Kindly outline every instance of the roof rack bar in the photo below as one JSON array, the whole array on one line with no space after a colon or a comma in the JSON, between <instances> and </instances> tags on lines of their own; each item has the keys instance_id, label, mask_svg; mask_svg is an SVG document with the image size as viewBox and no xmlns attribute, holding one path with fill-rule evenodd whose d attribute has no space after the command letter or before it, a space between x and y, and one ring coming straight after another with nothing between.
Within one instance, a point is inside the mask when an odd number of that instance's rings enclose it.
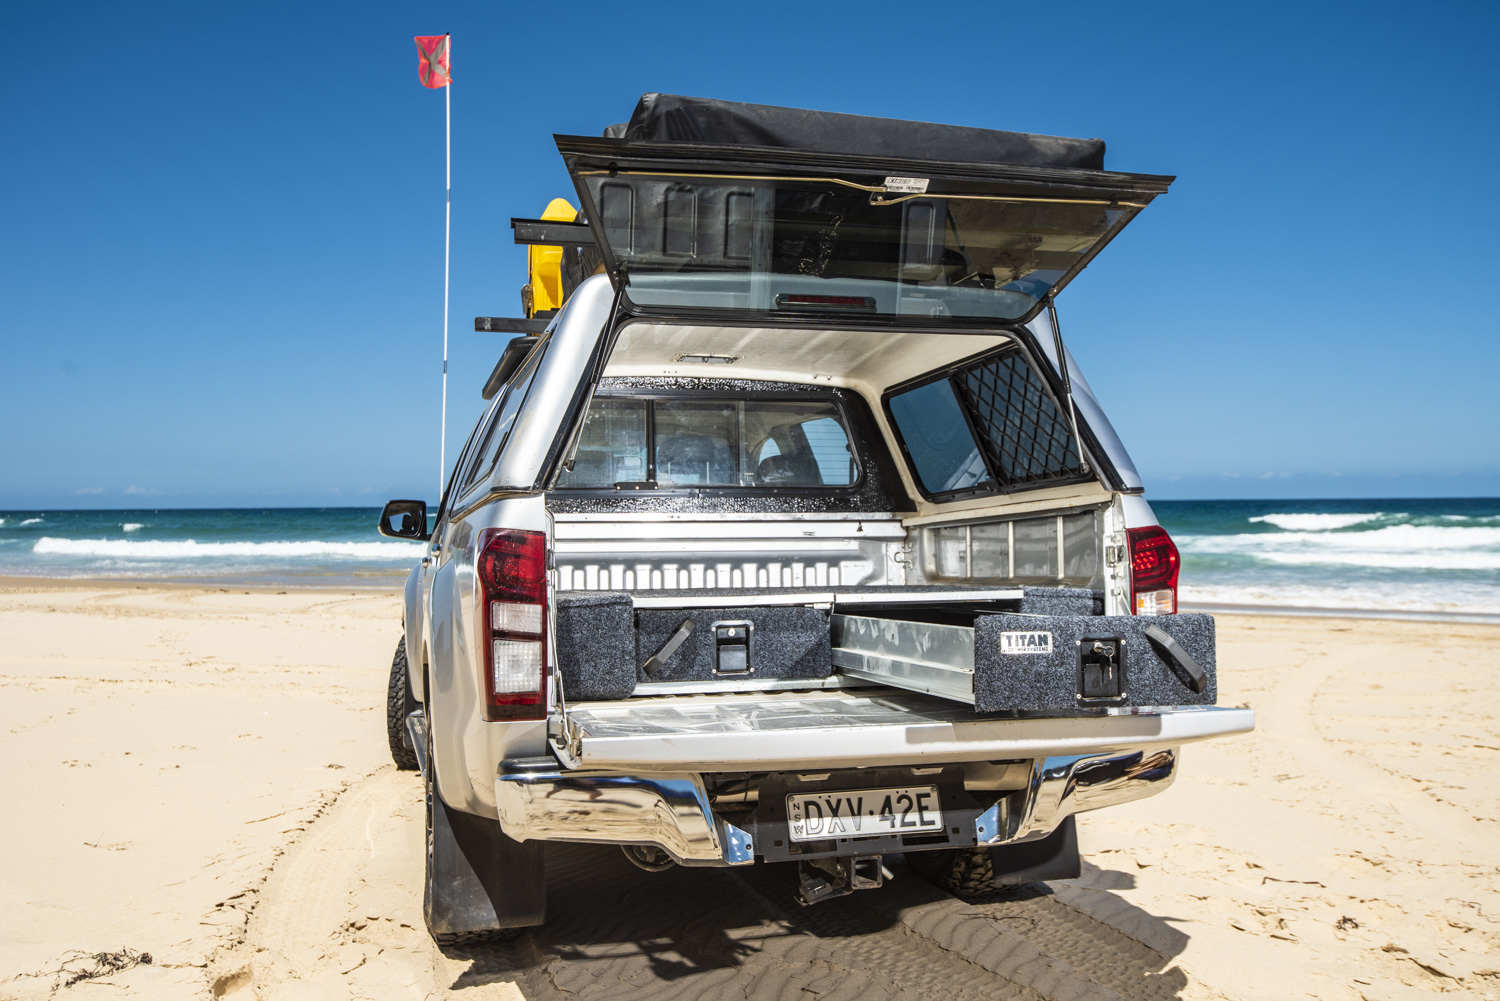
<instances>
[{"instance_id":1,"label":"roof rack bar","mask_svg":"<svg viewBox=\"0 0 1500 1001\"><path fill-rule=\"evenodd\" d=\"M544 332L551 321L550 318L538 318L534 319L505 317L485 317L479 316L474 318L474 331L479 332L491 332L521 334L539 334Z\"/></svg>"},{"instance_id":2,"label":"roof rack bar","mask_svg":"<svg viewBox=\"0 0 1500 1001\"><path fill-rule=\"evenodd\" d=\"M514 235L514 242L518 245L539 245L585 247L597 246L590 226L586 223L511 218L510 222Z\"/></svg>"}]
</instances>

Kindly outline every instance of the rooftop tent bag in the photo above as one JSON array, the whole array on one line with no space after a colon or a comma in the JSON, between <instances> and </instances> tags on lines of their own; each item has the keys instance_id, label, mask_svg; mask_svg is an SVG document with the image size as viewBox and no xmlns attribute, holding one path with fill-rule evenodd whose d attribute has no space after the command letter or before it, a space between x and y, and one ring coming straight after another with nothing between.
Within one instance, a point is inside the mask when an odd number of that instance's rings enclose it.
<instances>
[{"instance_id":1,"label":"rooftop tent bag","mask_svg":"<svg viewBox=\"0 0 1500 1001\"><path fill-rule=\"evenodd\" d=\"M726 146L758 146L897 159L920 159L967 163L991 163L1054 168L1104 170L1104 140L1082 139L929 123L653 93L644 94L628 122L605 129L606 138Z\"/></svg>"}]
</instances>

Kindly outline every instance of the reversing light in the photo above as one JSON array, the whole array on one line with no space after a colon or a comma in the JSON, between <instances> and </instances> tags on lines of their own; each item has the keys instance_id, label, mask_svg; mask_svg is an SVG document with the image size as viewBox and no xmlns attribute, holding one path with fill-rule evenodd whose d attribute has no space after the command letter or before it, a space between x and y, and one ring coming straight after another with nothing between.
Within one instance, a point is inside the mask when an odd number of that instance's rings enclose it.
<instances>
[{"instance_id":1,"label":"reversing light","mask_svg":"<svg viewBox=\"0 0 1500 1001\"><path fill-rule=\"evenodd\" d=\"M543 533L491 528L480 533L475 567L478 622L483 650L484 694L483 718L489 721L545 719L546 671L546 537Z\"/></svg>"},{"instance_id":2,"label":"reversing light","mask_svg":"<svg viewBox=\"0 0 1500 1001\"><path fill-rule=\"evenodd\" d=\"M1131 567L1132 612L1138 615L1154 615L1173 614L1177 612L1177 589L1180 564L1179 551L1166 531L1158 525L1128 530Z\"/></svg>"}]
</instances>

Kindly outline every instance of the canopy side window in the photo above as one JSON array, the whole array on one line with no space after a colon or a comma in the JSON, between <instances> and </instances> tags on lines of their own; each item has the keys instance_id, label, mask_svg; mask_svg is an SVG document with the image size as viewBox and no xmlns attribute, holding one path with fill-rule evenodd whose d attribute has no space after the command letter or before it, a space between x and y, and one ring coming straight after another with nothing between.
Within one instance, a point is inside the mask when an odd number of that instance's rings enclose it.
<instances>
[{"instance_id":1,"label":"canopy side window","mask_svg":"<svg viewBox=\"0 0 1500 1001\"><path fill-rule=\"evenodd\" d=\"M947 500L970 495L1004 492L1079 479L1087 475L1078 443L1064 414L1031 364L1018 348L1008 348L888 394L885 405L917 484L930 499Z\"/></svg>"},{"instance_id":2,"label":"canopy side window","mask_svg":"<svg viewBox=\"0 0 1500 1001\"><path fill-rule=\"evenodd\" d=\"M475 447L465 474L461 481L461 492L466 492L480 484L493 468L508 439L515 420L528 395L532 383L550 339L545 336L533 349L508 386L491 405L483 436Z\"/></svg>"}]
</instances>

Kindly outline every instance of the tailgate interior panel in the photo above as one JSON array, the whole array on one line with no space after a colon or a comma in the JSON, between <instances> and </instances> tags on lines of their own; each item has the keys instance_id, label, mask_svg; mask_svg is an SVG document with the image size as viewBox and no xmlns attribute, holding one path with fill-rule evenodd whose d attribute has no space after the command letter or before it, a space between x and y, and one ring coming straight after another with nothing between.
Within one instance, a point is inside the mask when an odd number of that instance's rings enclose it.
<instances>
[{"instance_id":1,"label":"tailgate interior panel","mask_svg":"<svg viewBox=\"0 0 1500 1001\"><path fill-rule=\"evenodd\" d=\"M552 747L567 769L585 768L756 772L805 769L814 761L820 771L841 768L1025 759L1148 746L1170 746L1253 729L1253 710L1191 706L1168 712L1136 709L980 714L961 702L907 691L868 689L848 692L768 692L727 695L662 696L570 706L567 717L569 736L559 735Z\"/></svg>"}]
</instances>

